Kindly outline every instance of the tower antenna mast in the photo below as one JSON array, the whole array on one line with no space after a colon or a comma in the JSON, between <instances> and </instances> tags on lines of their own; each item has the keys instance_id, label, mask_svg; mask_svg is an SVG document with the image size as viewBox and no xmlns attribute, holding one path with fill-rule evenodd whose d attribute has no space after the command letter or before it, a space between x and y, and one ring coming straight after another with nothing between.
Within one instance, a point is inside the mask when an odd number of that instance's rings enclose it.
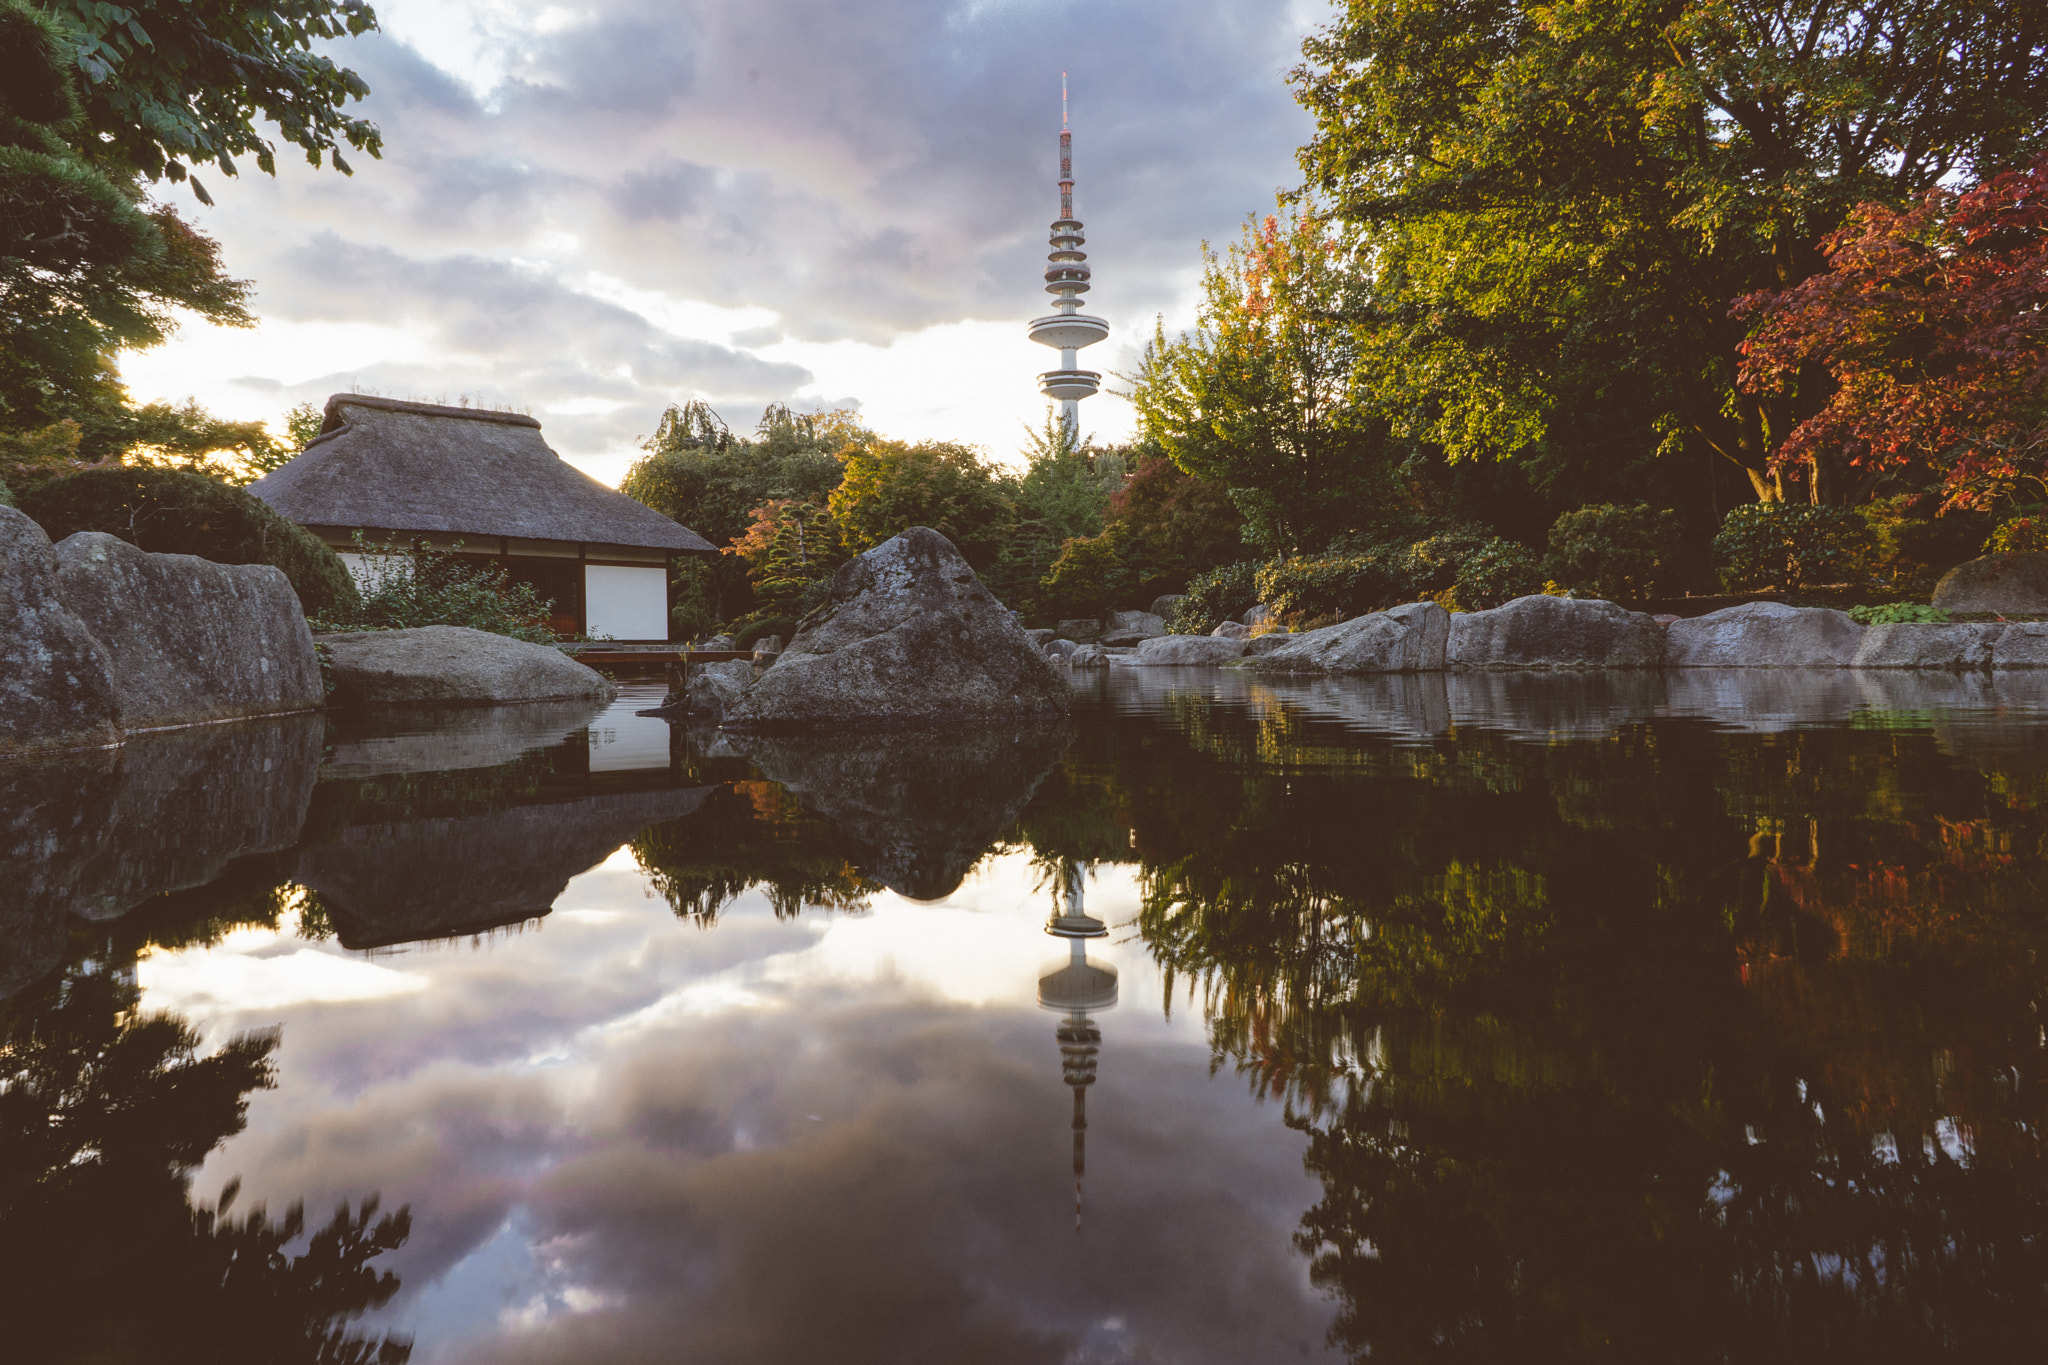
<instances>
[{"instance_id":1,"label":"tower antenna mast","mask_svg":"<svg viewBox=\"0 0 2048 1365\"><path fill-rule=\"evenodd\" d=\"M1081 224L1073 211L1072 135L1069 125L1067 72L1061 72L1062 121L1059 170L1060 216L1051 226L1049 262L1044 275L1047 292L1055 295L1054 313L1027 324L1031 339L1060 351L1060 368L1039 375L1040 393L1060 403L1060 419L1070 445L1080 445L1078 401L1099 391L1101 373L1078 368L1077 351L1107 338L1109 326L1105 319L1080 313L1080 295L1091 288Z\"/></svg>"}]
</instances>

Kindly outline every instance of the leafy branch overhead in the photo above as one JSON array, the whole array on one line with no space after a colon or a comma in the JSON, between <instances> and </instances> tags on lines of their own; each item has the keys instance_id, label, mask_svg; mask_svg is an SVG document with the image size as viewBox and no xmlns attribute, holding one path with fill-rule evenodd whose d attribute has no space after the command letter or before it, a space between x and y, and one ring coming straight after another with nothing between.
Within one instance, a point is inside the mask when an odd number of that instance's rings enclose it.
<instances>
[{"instance_id":1,"label":"leafy branch overhead","mask_svg":"<svg viewBox=\"0 0 2048 1365\"><path fill-rule=\"evenodd\" d=\"M258 120L269 121L317 167L324 160L346 175L351 168L340 152L343 144L376 158L383 145L377 125L344 110L370 93L361 76L314 49L325 40L362 35L378 28L375 12L360 0L277 0L260 6L229 0L139 0L124 6L97 0L38 0L59 24L72 50L84 102L84 151L149 179L185 180L193 167L210 164L233 177L236 157L251 157L265 174L275 174L275 146L257 131ZM194 190L204 202L212 202L195 179Z\"/></svg>"}]
</instances>

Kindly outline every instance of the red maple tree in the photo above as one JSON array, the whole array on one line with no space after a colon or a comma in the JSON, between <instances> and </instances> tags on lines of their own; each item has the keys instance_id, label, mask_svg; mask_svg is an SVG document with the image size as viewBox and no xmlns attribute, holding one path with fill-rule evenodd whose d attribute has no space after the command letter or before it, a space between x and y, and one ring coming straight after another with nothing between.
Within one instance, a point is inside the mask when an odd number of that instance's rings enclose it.
<instances>
[{"instance_id":1,"label":"red maple tree","mask_svg":"<svg viewBox=\"0 0 2048 1365\"><path fill-rule=\"evenodd\" d=\"M1907 211L1863 204L1822 244L1832 268L1785 290L1756 292L1735 301L1734 314L1755 319L1740 361L1739 383L1751 393L1785 392L1823 368L1836 385L1825 407L1790 431L1773 456L1781 466L1844 456L1868 472L1925 462L1941 476L1945 507L1987 507L2023 480L2048 486L2048 155L2027 170L1998 175L1962 193L1937 187Z\"/></svg>"}]
</instances>

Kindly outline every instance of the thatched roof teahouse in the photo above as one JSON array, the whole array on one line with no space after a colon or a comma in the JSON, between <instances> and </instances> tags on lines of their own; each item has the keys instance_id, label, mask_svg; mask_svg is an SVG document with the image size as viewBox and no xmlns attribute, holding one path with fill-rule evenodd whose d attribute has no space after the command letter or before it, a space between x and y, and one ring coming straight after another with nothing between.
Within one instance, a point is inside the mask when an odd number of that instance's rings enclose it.
<instances>
[{"instance_id":1,"label":"thatched roof teahouse","mask_svg":"<svg viewBox=\"0 0 2048 1365\"><path fill-rule=\"evenodd\" d=\"M327 403L322 431L297 458L251 485L249 491L329 544L358 570L357 531L370 543L422 541L441 550L504 564L513 581L531 583L554 607L557 631L628 640L666 640L670 635L670 568L676 555L716 552L701 536L567 465L543 441L538 420L524 414L411 402L356 394L336 394Z\"/></svg>"}]
</instances>

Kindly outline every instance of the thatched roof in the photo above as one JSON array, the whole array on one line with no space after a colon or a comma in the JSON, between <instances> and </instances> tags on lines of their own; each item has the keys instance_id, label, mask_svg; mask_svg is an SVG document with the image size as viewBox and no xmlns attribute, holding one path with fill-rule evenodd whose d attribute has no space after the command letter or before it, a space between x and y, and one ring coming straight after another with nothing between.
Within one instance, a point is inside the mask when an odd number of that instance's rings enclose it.
<instances>
[{"instance_id":1,"label":"thatched roof","mask_svg":"<svg viewBox=\"0 0 2048 1365\"><path fill-rule=\"evenodd\" d=\"M716 551L703 537L566 464L543 442L538 421L528 415L412 402L354 394L336 394L327 401L323 431L298 457L250 485L248 491L299 524L398 532L438 532L706 552Z\"/></svg>"}]
</instances>

